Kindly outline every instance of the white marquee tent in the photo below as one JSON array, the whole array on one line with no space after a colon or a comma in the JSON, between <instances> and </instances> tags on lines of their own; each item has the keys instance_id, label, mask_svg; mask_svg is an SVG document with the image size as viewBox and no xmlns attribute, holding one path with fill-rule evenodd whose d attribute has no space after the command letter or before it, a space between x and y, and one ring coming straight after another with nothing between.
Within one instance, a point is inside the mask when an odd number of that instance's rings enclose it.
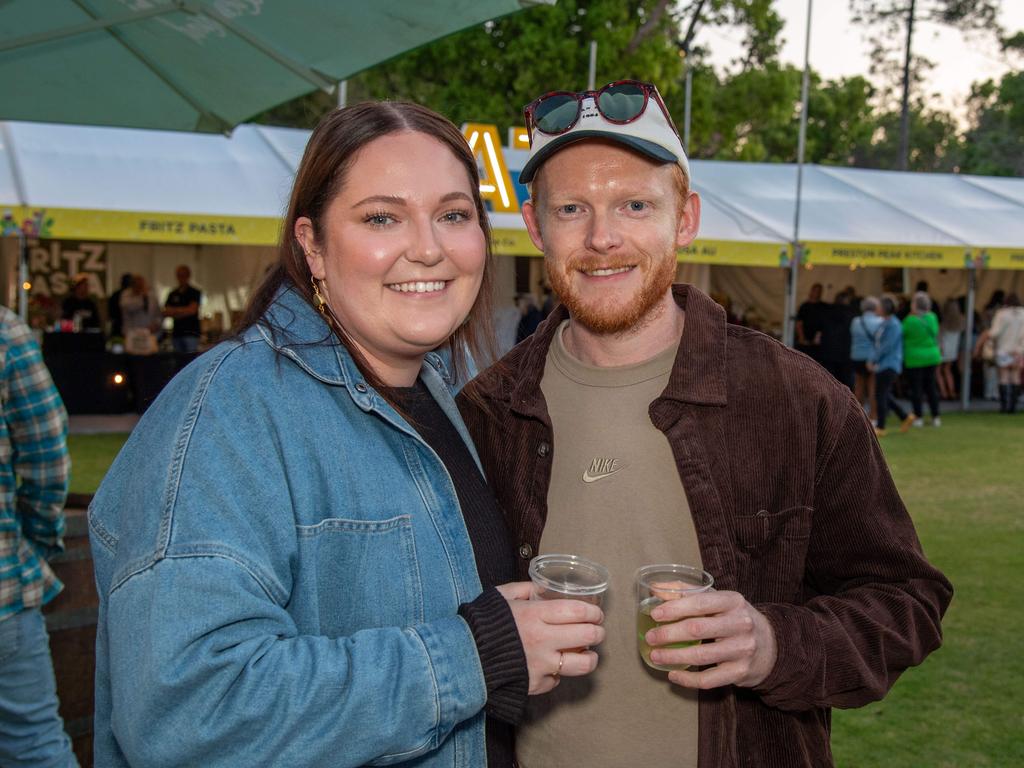
<instances>
[{"instance_id":1,"label":"white marquee tent","mask_svg":"<svg viewBox=\"0 0 1024 768\"><path fill-rule=\"evenodd\" d=\"M217 309L238 308L248 288L272 257L291 180L308 137L308 131L241 125L231 136L29 123L0 122L0 207L4 234L63 241L100 241L108 244L107 291L122 271L148 272L161 290L172 286L174 265L189 262ZM937 297L965 292L977 273L982 287L1024 288L1024 179L891 172L805 165L800 239L805 245L805 268L817 271L806 279L842 286L884 266L926 271ZM795 205L796 169L794 165L692 161L694 185L704 199L700 240L679 256L684 274L706 287L717 288L766 313L780 310ZM524 237L519 214L493 214L498 254L536 255ZM525 150L505 149L504 156L513 178L525 160ZM513 280L511 267L498 273Z\"/></svg>"}]
</instances>

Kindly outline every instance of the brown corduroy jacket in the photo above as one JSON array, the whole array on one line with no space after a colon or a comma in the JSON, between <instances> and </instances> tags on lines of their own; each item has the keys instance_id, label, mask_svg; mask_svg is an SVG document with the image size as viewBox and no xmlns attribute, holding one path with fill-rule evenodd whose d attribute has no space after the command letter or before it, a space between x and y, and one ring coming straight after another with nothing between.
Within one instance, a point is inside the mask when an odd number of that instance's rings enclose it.
<instances>
[{"instance_id":1,"label":"brown corduroy jacket","mask_svg":"<svg viewBox=\"0 0 1024 768\"><path fill-rule=\"evenodd\" d=\"M667 389L649 407L650 420L668 438L690 507L705 568L714 575L717 589L738 591L769 619L777 637L778 659L772 673L755 689L728 687L699 692L699 767L764 766L774 768L833 765L829 741L830 707L856 707L883 697L903 670L920 662L941 644L941 618L953 594L949 581L925 559L912 523L897 492L871 428L854 396L814 362L759 332L727 324L723 309L692 286L675 286L674 297L685 312L684 330ZM534 334L468 385L458 402L517 545L522 578L539 544L545 521L553 451L572 435L554 435L540 384L551 337L568 312L560 306ZM643 527L642 504L637 504L635 526Z\"/></svg>"}]
</instances>

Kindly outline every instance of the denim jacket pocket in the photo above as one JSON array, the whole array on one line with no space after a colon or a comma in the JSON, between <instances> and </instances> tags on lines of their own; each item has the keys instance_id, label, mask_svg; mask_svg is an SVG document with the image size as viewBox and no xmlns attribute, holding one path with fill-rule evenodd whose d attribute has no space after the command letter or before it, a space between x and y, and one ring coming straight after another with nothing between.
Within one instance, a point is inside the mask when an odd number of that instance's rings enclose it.
<instances>
[{"instance_id":1,"label":"denim jacket pocket","mask_svg":"<svg viewBox=\"0 0 1024 768\"><path fill-rule=\"evenodd\" d=\"M800 594L814 510L806 506L796 506L777 512L762 509L753 515L736 516L733 520L737 547L739 571L739 590L751 602L793 602Z\"/></svg>"},{"instance_id":2,"label":"denim jacket pocket","mask_svg":"<svg viewBox=\"0 0 1024 768\"><path fill-rule=\"evenodd\" d=\"M318 602L320 633L332 637L346 636L360 629L415 625L423 620L423 598L412 521L408 514L381 520L360 520L328 518L315 525L296 527L300 551L299 560L312 566Z\"/></svg>"}]
</instances>

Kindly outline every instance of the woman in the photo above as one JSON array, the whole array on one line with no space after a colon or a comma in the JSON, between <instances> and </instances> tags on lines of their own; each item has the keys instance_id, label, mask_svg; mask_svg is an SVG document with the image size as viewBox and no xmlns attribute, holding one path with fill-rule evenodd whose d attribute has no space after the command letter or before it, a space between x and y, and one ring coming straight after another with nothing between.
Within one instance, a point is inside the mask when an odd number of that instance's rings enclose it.
<instances>
[{"instance_id":1,"label":"woman","mask_svg":"<svg viewBox=\"0 0 1024 768\"><path fill-rule=\"evenodd\" d=\"M936 371L941 359L941 351L939 345L939 322L932 308L932 302L927 293L920 291L913 295L909 314L902 320L902 329L904 356L904 367L911 383L911 397L914 417L913 425L920 428L923 424L922 390L927 397L933 426L941 426Z\"/></svg>"},{"instance_id":2,"label":"woman","mask_svg":"<svg viewBox=\"0 0 1024 768\"><path fill-rule=\"evenodd\" d=\"M982 354L983 384L983 397L987 400L1000 400L1000 395L998 370L994 358L994 350L992 354ZM975 329L979 336L991 327L996 313L1003 307L1005 299L1005 292L1000 289L994 291L981 313L981 321ZM981 348L975 339L972 349Z\"/></svg>"},{"instance_id":3,"label":"woman","mask_svg":"<svg viewBox=\"0 0 1024 768\"><path fill-rule=\"evenodd\" d=\"M596 666L595 646L603 636L600 609L577 601L528 601L529 584L498 584L514 572L513 551L451 396L450 380L465 371L464 348L480 348L489 311L489 232L474 159L460 133L445 119L415 104L362 104L328 114L311 136L295 180L277 264L251 300L237 338L206 353L174 379L137 427L93 500L90 521L99 592L95 748L97 765L352 766L414 762L418 766L512 765L511 729L526 696L551 690L561 675L586 675ZM450 353L455 370L450 374L438 351Z\"/></svg>"},{"instance_id":4,"label":"woman","mask_svg":"<svg viewBox=\"0 0 1024 768\"><path fill-rule=\"evenodd\" d=\"M866 367L875 374L875 385L877 416L876 435L881 437L886 435L886 423L888 411L893 410L901 420L900 431L905 432L909 429L914 419L913 415L908 415L891 393L892 387L902 371L903 361L903 345L901 324L896 315L897 309L895 299L885 295L879 302L881 322L875 333L875 342Z\"/></svg>"},{"instance_id":5,"label":"woman","mask_svg":"<svg viewBox=\"0 0 1024 768\"><path fill-rule=\"evenodd\" d=\"M986 342L990 339L994 342L995 363L998 373L1000 413L1015 413L1021 389L1021 370L1024 363L1024 311L1017 293L1007 295L1002 306L995 311L989 328L982 333L977 342L974 351L974 356L979 357Z\"/></svg>"},{"instance_id":6,"label":"woman","mask_svg":"<svg viewBox=\"0 0 1024 768\"><path fill-rule=\"evenodd\" d=\"M147 330L153 334L160 328L160 308L155 296L149 288L144 277L140 275L134 275L129 289L121 292L120 303L123 330L126 334L134 330Z\"/></svg>"},{"instance_id":7,"label":"woman","mask_svg":"<svg viewBox=\"0 0 1024 768\"><path fill-rule=\"evenodd\" d=\"M959 359L966 323L958 301L951 297L943 304L940 331L941 362L938 371L938 381L940 396L947 400L957 400L956 380L953 374L953 369Z\"/></svg>"},{"instance_id":8,"label":"woman","mask_svg":"<svg viewBox=\"0 0 1024 768\"><path fill-rule=\"evenodd\" d=\"M850 327L851 344L850 357L853 366L855 377L854 393L861 405L867 400L870 420L877 426L878 416L875 395L875 376L868 366L868 361L873 358L876 345L876 335L883 319L878 316L879 300L871 295L861 300L860 305L861 314L851 320Z\"/></svg>"}]
</instances>

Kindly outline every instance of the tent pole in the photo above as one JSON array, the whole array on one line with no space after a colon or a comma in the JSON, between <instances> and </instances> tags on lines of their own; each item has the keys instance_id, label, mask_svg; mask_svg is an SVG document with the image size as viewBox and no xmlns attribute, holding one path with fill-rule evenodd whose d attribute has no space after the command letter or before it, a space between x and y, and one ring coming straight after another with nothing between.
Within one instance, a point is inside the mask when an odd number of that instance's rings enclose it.
<instances>
[{"instance_id":1,"label":"tent pole","mask_svg":"<svg viewBox=\"0 0 1024 768\"><path fill-rule=\"evenodd\" d=\"M686 69L685 84L684 121L684 150L688 155L690 151L691 112L692 90L692 70L687 59L685 62Z\"/></svg>"},{"instance_id":2,"label":"tent pole","mask_svg":"<svg viewBox=\"0 0 1024 768\"><path fill-rule=\"evenodd\" d=\"M19 246L18 261L18 279L17 293L18 299L18 313L22 320L27 323L28 319L28 292L25 287L29 277L28 267L27 246L27 239L23 231L19 230L18 239Z\"/></svg>"},{"instance_id":3,"label":"tent pole","mask_svg":"<svg viewBox=\"0 0 1024 768\"><path fill-rule=\"evenodd\" d=\"M963 411L968 412L970 404L973 345L972 340L973 336L974 314L976 287L976 269L972 264L968 269L968 289L966 309L966 322L963 341L961 347L962 374L961 389Z\"/></svg>"},{"instance_id":4,"label":"tent pole","mask_svg":"<svg viewBox=\"0 0 1024 768\"><path fill-rule=\"evenodd\" d=\"M589 48L588 84L588 90L594 90L596 86L597 45L597 40L591 40Z\"/></svg>"},{"instance_id":5,"label":"tent pole","mask_svg":"<svg viewBox=\"0 0 1024 768\"><path fill-rule=\"evenodd\" d=\"M801 110L798 143L796 201L795 207L793 239L787 292L786 313L784 327L784 342L789 346L795 346L796 297L799 269L802 259L802 247L800 243L800 219L802 196L802 180L805 155L809 92L809 53L811 33L811 20L813 0L807 0L807 24L805 40L805 59L802 82Z\"/></svg>"}]
</instances>

